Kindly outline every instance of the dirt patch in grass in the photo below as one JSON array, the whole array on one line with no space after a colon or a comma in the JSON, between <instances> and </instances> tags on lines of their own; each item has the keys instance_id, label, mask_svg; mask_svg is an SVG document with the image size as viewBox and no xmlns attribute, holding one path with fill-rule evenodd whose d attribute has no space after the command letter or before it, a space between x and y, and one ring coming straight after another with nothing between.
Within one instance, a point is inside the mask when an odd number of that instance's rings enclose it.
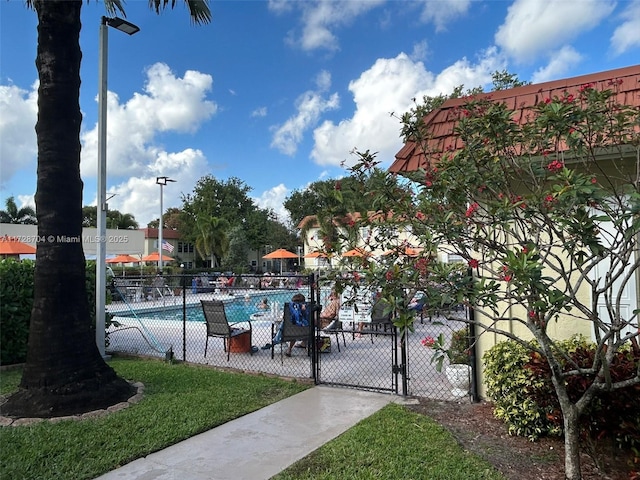
<instances>
[{"instance_id":1,"label":"dirt patch in grass","mask_svg":"<svg viewBox=\"0 0 640 480\"><path fill-rule=\"evenodd\" d=\"M486 459L508 479L519 480L564 480L564 449L563 440L559 438L544 438L532 443L526 438L510 436L504 423L493 416L491 403L443 402L420 399L420 404L407 407L412 410L431 417L451 431L461 445L466 449ZM630 451L613 450L605 445L598 445L598 452L603 468L598 468L590 456L583 454L581 463L583 480L630 480L631 476L633 455ZM640 470L640 466L636 466L635 470Z\"/></svg>"}]
</instances>

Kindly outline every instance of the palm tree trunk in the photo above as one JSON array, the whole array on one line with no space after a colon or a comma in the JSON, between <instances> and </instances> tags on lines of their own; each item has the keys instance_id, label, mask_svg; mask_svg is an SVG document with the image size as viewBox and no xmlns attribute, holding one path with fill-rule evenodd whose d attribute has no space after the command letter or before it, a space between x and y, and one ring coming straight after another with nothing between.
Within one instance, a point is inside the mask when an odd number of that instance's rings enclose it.
<instances>
[{"instance_id":1,"label":"palm tree trunk","mask_svg":"<svg viewBox=\"0 0 640 480\"><path fill-rule=\"evenodd\" d=\"M36 63L40 80L36 131L38 144L37 190L35 198L39 237L44 239L37 247L34 287L34 301L31 317L27 358L19 390L2 407L3 415L50 417L84 412L108 406L127 399L131 392L131 385L118 377L102 358L96 346L94 332L91 323L85 283L85 261L82 248L82 182L80 176L80 135L81 117L79 102L81 49L79 45L81 0L39 0L34 3L38 18L38 43Z\"/></svg>"}]
</instances>

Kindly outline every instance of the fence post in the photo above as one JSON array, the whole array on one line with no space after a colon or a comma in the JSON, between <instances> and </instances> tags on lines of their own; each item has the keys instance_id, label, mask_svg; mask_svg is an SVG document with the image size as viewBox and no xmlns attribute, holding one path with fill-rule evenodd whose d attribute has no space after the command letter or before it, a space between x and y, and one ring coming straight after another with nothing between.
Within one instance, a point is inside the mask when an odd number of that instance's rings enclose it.
<instances>
[{"instance_id":1,"label":"fence post","mask_svg":"<svg viewBox=\"0 0 640 480\"><path fill-rule=\"evenodd\" d=\"M183 272L181 277L182 293L182 305L183 327L183 361L186 362L186 290L187 286L186 277Z\"/></svg>"}]
</instances>

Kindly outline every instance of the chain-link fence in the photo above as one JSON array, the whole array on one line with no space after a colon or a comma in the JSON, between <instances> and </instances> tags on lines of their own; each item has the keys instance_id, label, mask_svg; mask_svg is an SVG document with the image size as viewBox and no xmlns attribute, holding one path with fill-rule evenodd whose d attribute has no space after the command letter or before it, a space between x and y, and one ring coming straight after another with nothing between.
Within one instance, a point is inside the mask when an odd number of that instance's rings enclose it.
<instances>
[{"instance_id":1,"label":"chain-link fence","mask_svg":"<svg viewBox=\"0 0 640 480\"><path fill-rule=\"evenodd\" d=\"M317 339L305 348L293 348L290 358L282 354L287 345L278 344L272 348L262 348L270 344L282 318L283 305L301 292L307 301L314 301L324 306L328 304L329 287L319 287L316 276L286 275L241 275L237 276L184 275L168 276L114 278L111 288L111 301L107 307L112 318L107 337L107 351L169 358L244 371L265 373L288 377L311 379L319 383L442 399L465 398L470 390L468 386L453 392L444 370L439 373L432 361L434 351L423 344L422 340L427 337L437 338L441 333L449 343L454 332L466 324L462 322L448 322L442 318L422 318L417 313L413 331L403 337L391 323L342 322L337 330L325 331L313 328ZM218 300L223 302L225 315L232 328L246 330L230 339L208 336L201 300ZM463 376L469 379L473 375L465 370Z\"/></svg>"}]
</instances>

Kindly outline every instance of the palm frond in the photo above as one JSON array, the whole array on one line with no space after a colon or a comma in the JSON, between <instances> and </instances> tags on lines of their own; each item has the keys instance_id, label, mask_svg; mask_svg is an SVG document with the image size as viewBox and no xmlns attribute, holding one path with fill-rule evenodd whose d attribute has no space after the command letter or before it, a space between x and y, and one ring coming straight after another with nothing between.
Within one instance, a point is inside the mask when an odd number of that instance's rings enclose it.
<instances>
[{"instance_id":1,"label":"palm frond","mask_svg":"<svg viewBox=\"0 0 640 480\"><path fill-rule=\"evenodd\" d=\"M185 0L190 13L190 16L193 23L198 24L203 24L210 23L212 18L211 12L209 6L209 0ZM149 0L149 7L157 13L166 8L170 4L171 8L175 8L176 0Z\"/></svg>"}]
</instances>

